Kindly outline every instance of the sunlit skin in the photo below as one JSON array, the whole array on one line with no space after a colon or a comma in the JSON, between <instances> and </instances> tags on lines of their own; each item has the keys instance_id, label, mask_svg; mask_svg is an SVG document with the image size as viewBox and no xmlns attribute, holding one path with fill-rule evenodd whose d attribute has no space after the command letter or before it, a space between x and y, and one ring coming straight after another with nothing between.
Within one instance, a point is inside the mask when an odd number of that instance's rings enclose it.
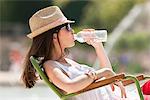
<instances>
[{"instance_id":1,"label":"sunlit skin","mask_svg":"<svg viewBox=\"0 0 150 100\"><path fill-rule=\"evenodd\" d=\"M73 47L75 45L73 33L73 32L72 28L71 31L69 31L64 27L62 28L61 29L58 34L54 34L53 37L54 47L53 52L54 56L53 54L52 57L53 55L52 60L56 60L60 57L63 52L64 54L64 49L67 48ZM60 41L60 46L59 44ZM58 39L59 37L59 41ZM62 48L62 52L61 50Z\"/></svg>"},{"instance_id":2,"label":"sunlit skin","mask_svg":"<svg viewBox=\"0 0 150 100\"><path fill-rule=\"evenodd\" d=\"M44 63L44 67L48 76L50 80L51 81L57 86L61 89L65 91L67 93L73 93L79 91L83 89L89 85L93 82L93 78L90 77L85 74L79 76L73 79L70 79L62 70L55 66L54 66L52 61L53 60L56 60L62 63L67 63L71 64L71 67L75 66L73 65L80 66L80 64L72 60L67 58L68 59L67 61L65 57L60 58L61 54L64 52L65 48L69 48L74 46L75 44L73 35L73 31L72 29L68 31L64 26L59 32L58 34L54 34L53 37L54 46L53 50L52 59L47 61ZM87 35L88 38L86 38L86 43L93 46L94 47L98 57L101 62L100 66L103 68L94 72L95 74L96 72L96 78L99 79L103 77L105 77L107 78L111 76L114 76L115 74L112 70L112 68L109 60L105 53L102 43L95 43L90 37L90 35ZM126 97L125 89L124 89L123 85L119 82L117 83L121 90L122 97ZM91 29L85 29L82 31L87 32L85 31L89 31L91 32L95 30ZM92 74L94 73L89 71L89 75L94 75ZM113 91L114 89L114 87L112 83L111 87ZM59 37L59 42L58 40ZM59 43L60 41L60 45Z\"/></svg>"}]
</instances>

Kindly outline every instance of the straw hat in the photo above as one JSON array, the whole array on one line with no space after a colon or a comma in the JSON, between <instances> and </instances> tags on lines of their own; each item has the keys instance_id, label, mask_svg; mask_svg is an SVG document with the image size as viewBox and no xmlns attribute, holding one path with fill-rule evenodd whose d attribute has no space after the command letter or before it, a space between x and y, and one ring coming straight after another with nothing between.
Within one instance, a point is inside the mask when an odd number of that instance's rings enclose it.
<instances>
[{"instance_id":1,"label":"straw hat","mask_svg":"<svg viewBox=\"0 0 150 100\"><path fill-rule=\"evenodd\" d=\"M74 21L66 20L68 19L64 16L59 7L55 6L52 6L45 8L38 11L29 19L29 24L31 31L31 33L27 35L28 37L32 39L34 37L41 34L46 31L48 31L48 30L60 25L67 23L74 23Z\"/></svg>"}]
</instances>

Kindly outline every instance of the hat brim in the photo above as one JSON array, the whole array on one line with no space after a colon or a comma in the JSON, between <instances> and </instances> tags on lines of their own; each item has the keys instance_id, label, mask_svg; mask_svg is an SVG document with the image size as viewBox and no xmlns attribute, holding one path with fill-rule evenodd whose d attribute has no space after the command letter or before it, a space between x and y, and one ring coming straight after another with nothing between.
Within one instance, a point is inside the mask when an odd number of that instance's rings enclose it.
<instances>
[{"instance_id":1,"label":"hat brim","mask_svg":"<svg viewBox=\"0 0 150 100\"><path fill-rule=\"evenodd\" d=\"M45 32L60 25L67 23L75 23L75 21L67 20L60 22L56 24L57 23L53 24L51 23L36 30L28 34L27 37L31 38L32 40L32 38L41 34L44 32Z\"/></svg>"}]
</instances>

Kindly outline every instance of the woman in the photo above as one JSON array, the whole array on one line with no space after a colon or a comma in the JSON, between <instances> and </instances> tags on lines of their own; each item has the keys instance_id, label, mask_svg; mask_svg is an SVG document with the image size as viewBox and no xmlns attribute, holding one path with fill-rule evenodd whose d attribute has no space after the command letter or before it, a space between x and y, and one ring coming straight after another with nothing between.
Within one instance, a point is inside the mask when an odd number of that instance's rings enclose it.
<instances>
[{"instance_id":1,"label":"woman","mask_svg":"<svg viewBox=\"0 0 150 100\"><path fill-rule=\"evenodd\" d=\"M83 89L89 85L94 81L103 77L108 77L113 76L116 74L111 70L111 65L105 53L102 43L98 43L93 41L91 37L90 39L91 33L83 37L85 38L86 36L86 42L90 45L92 45L95 49L98 57L101 63L100 66L103 67L101 70L97 70L97 71L92 68L85 65L82 65L68 58L66 58L67 52L67 48L73 47L75 44L73 34L74 33L71 27L70 28L70 23L74 23L74 21L67 20L67 19L63 14L60 9L56 6L51 6L38 11L30 18L29 22L32 33L28 34L27 36L33 40L32 45L27 55L25 62L25 66L22 78L27 88L29 88L33 87L36 82L36 80L39 78L36 76L36 72L31 63L29 59L31 55L32 56L37 57L35 58L40 59L40 63L43 67L50 81L52 82L59 88L66 93L73 93L79 91ZM106 87L103 89L98 89L90 91L74 97L70 98L70 100L103 100L113 100L114 96L112 95L112 91L111 91ZM124 88L121 83L117 83L121 90L122 97L126 97L125 89ZM84 29L83 32L84 32L88 31L92 33L93 29ZM112 84L111 86L112 90L114 90L114 86ZM108 93L106 94L104 96L104 93ZM120 97L117 98L121 98L121 95Z\"/></svg>"}]
</instances>

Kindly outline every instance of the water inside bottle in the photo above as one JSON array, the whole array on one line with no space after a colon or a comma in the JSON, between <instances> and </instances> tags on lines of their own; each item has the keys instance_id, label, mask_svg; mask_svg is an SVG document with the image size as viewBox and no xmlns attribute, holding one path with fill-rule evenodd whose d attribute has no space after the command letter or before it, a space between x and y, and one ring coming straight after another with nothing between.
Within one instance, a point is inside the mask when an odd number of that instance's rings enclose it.
<instances>
[{"instance_id":1,"label":"water inside bottle","mask_svg":"<svg viewBox=\"0 0 150 100\"><path fill-rule=\"evenodd\" d=\"M97 36L93 37L95 42L106 42L107 40L107 31L105 30L96 30L95 29L94 34ZM79 41L81 43L85 42L85 41L82 37L81 35L83 31L80 31L82 32L77 32L79 33L75 34L74 35L75 40Z\"/></svg>"},{"instance_id":2,"label":"water inside bottle","mask_svg":"<svg viewBox=\"0 0 150 100\"><path fill-rule=\"evenodd\" d=\"M74 39L80 42L81 43L85 42L83 38L80 36L76 34L74 34Z\"/></svg>"}]
</instances>

